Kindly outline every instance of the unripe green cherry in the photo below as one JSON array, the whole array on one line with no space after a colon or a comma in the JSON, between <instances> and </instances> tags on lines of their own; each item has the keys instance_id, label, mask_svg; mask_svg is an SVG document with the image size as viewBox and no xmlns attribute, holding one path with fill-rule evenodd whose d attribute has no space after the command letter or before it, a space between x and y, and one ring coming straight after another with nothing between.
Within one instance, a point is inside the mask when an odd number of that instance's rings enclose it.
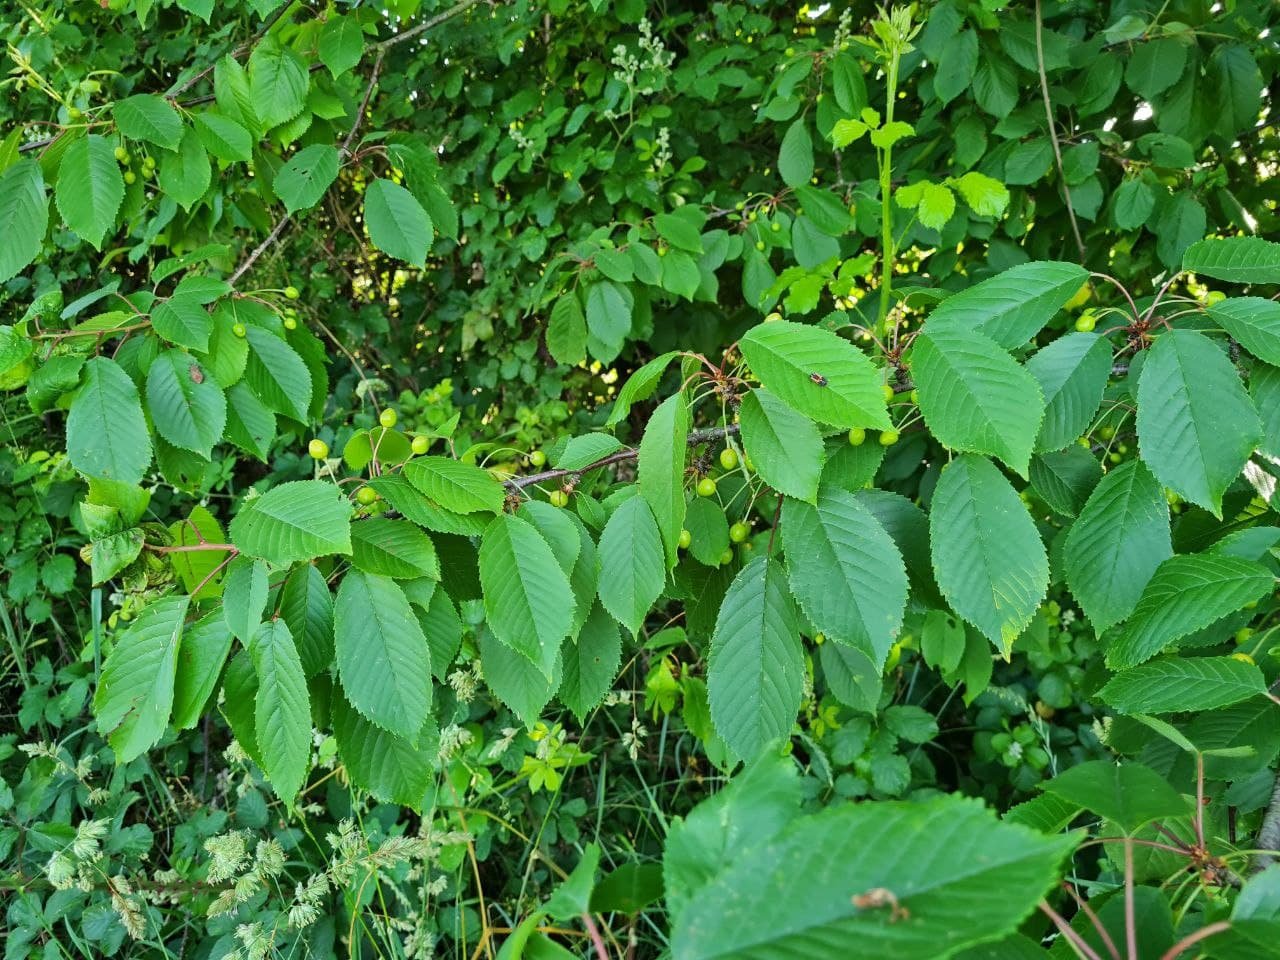
<instances>
[{"instance_id":1,"label":"unripe green cherry","mask_svg":"<svg viewBox=\"0 0 1280 960\"><path fill-rule=\"evenodd\" d=\"M678 539L678 544L680 549L688 549L692 541L692 536L690 531L686 529L682 529L679 534Z\"/></svg>"},{"instance_id":2,"label":"unripe green cherry","mask_svg":"<svg viewBox=\"0 0 1280 960\"><path fill-rule=\"evenodd\" d=\"M297 329L298 325L296 318L292 317L286 317L283 322L284 327L288 330L293 330Z\"/></svg>"},{"instance_id":3,"label":"unripe green cherry","mask_svg":"<svg viewBox=\"0 0 1280 960\"><path fill-rule=\"evenodd\" d=\"M731 548L726 548L720 556L719 561L720 565L726 565L732 562L734 554Z\"/></svg>"},{"instance_id":4,"label":"unripe green cherry","mask_svg":"<svg viewBox=\"0 0 1280 960\"><path fill-rule=\"evenodd\" d=\"M117 146L113 152L115 159L122 164L127 163L129 159L128 151L122 146Z\"/></svg>"},{"instance_id":5,"label":"unripe green cherry","mask_svg":"<svg viewBox=\"0 0 1280 960\"><path fill-rule=\"evenodd\" d=\"M696 491L699 496L706 497L711 497L716 494L717 486L715 479L711 477L704 477L697 483Z\"/></svg>"},{"instance_id":6,"label":"unripe green cherry","mask_svg":"<svg viewBox=\"0 0 1280 960\"><path fill-rule=\"evenodd\" d=\"M247 335L247 331L245 325L241 323L235 323L232 328L233 333L236 337L243 338Z\"/></svg>"},{"instance_id":7,"label":"unripe green cherry","mask_svg":"<svg viewBox=\"0 0 1280 960\"><path fill-rule=\"evenodd\" d=\"M756 241L755 247L757 251L765 251L766 245L763 240Z\"/></svg>"},{"instance_id":8,"label":"unripe green cherry","mask_svg":"<svg viewBox=\"0 0 1280 960\"><path fill-rule=\"evenodd\" d=\"M123 180L127 185L131 185L135 183L137 178L136 174L131 170L126 170L123 176Z\"/></svg>"},{"instance_id":9,"label":"unripe green cherry","mask_svg":"<svg viewBox=\"0 0 1280 960\"><path fill-rule=\"evenodd\" d=\"M323 460L328 457L330 449L327 443L319 438L313 438L308 445L308 452L311 457L316 460Z\"/></svg>"},{"instance_id":10,"label":"unripe green cherry","mask_svg":"<svg viewBox=\"0 0 1280 960\"><path fill-rule=\"evenodd\" d=\"M536 468L540 468L545 465L547 461L546 454L541 450L534 450L529 455L529 461L532 466Z\"/></svg>"},{"instance_id":11,"label":"unripe green cherry","mask_svg":"<svg viewBox=\"0 0 1280 960\"><path fill-rule=\"evenodd\" d=\"M79 121L83 116L83 112L78 108L74 106L68 107L68 118L73 121Z\"/></svg>"},{"instance_id":12,"label":"unripe green cherry","mask_svg":"<svg viewBox=\"0 0 1280 960\"><path fill-rule=\"evenodd\" d=\"M371 487L363 486L356 491L356 499L361 505L368 506L376 502L378 495Z\"/></svg>"},{"instance_id":13,"label":"unripe green cherry","mask_svg":"<svg viewBox=\"0 0 1280 960\"><path fill-rule=\"evenodd\" d=\"M1093 313L1086 311L1079 316L1075 322L1075 329L1079 332L1089 332L1093 331L1096 325L1096 317Z\"/></svg>"},{"instance_id":14,"label":"unripe green cherry","mask_svg":"<svg viewBox=\"0 0 1280 960\"><path fill-rule=\"evenodd\" d=\"M764 322L767 323L782 321L783 317L781 313L775 311L770 313L764 318Z\"/></svg>"},{"instance_id":15,"label":"unripe green cherry","mask_svg":"<svg viewBox=\"0 0 1280 960\"><path fill-rule=\"evenodd\" d=\"M292 285L289 285L284 289L284 293L287 299L293 300L297 300L300 295L299 289Z\"/></svg>"},{"instance_id":16,"label":"unripe green cherry","mask_svg":"<svg viewBox=\"0 0 1280 960\"><path fill-rule=\"evenodd\" d=\"M848 435L849 443L853 446L860 446L866 441L866 431L864 428L856 427L849 430Z\"/></svg>"},{"instance_id":17,"label":"unripe green cherry","mask_svg":"<svg viewBox=\"0 0 1280 960\"><path fill-rule=\"evenodd\" d=\"M882 393L886 402L892 401L895 395L895 393L892 387L887 383L882 385Z\"/></svg>"},{"instance_id":18,"label":"unripe green cherry","mask_svg":"<svg viewBox=\"0 0 1280 960\"><path fill-rule=\"evenodd\" d=\"M379 415L379 422L382 427L389 430L395 426L398 420L397 412L394 408L388 407L382 410Z\"/></svg>"},{"instance_id":19,"label":"unripe green cherry","mask_svg":"<svg viewBox=\"0 0 1280 960\"><path fill-rule=\"evenodd\" d=\"M771 231L776 233L781 231L782 228L780 223L776 221L772 222L770 227Z\"/></svg>"},{"instance_id":20,"label":"unripe green cherry","mask_svg":"<svg viewBox=\"0 0 1280 960\"><path fill-rule=\"evenodd\" d=\"M551 505L558 508L562 508L568 505L569 499L569 494L562 489L553 491L549 497Z\"/></svg>"},{"instance_id":21,"label":"unripe green cherry","mask_svg":"<svg viewBox=\"0 0 1280 960\"><path fill-rule=\"evenodd\" d=\"M879 441L882 446L890 446L897 443L899 439L899 433L895 430L889 430L880 432Z\"/></svg>"},{"instance_id":22,"label":"unripe green cherry","mask_svg":"<svg viewBox=\"0 0 1280 960\"><path fill-rule=\"evenodd\" d=\"M750 528L744 522L737 522L732 525L729 530L729 537L732 543L741 543L745 541L750 532Z\"/></svg>"},{"instance_id":23,"label":"unripe green cherry","mask_svg":"<svg viewBox=\"0 0 1280 960\"><path fill-rule=\"evenodd\" d=\"M739 465L739 458L737 453L732 447L727 447L719 453L719 461L722 467L726 470L733 470Z\"/></svg>"},{"instance_id":24,"label":"unripe green cherry","mask_svg":"<svg viewBox=\"0 0 1280 960\"><path fill-rule=\"evenodd\" d=\"M428 451L430 444L429 438L422 436L415 436L411 442L411 450L414 455L423 455Z\"/></svg>"}]
</instances>

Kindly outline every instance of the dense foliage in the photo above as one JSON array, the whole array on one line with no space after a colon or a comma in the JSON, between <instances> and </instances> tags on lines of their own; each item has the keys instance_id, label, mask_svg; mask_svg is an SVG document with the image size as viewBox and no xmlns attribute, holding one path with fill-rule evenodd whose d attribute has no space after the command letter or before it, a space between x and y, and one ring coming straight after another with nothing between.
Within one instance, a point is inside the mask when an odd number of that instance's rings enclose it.
<instances>
[{"instance_id":1,"label":"dense foliage","mask_svg":"<svg viewBox=\"0 0 1280 960\"><path fill-rule=\"evenodd\" d=\"M1280 9L1271 0L795 5L768 0L652 5L640 0L353 0L44 0L0 9L10 67L0 114L0 626L6 642L0 685L0 868L6 960L38 956L608 958L1256 958L1280 956L1280 696L1280 523L1280 252L1276 179Z\"/></svg>"}]
</instances>

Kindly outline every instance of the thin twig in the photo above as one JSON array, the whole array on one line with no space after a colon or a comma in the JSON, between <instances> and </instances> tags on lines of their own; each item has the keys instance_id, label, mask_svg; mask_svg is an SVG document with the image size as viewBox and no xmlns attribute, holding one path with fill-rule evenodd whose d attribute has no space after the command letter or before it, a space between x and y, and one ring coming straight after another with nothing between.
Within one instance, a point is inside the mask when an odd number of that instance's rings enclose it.
<instances>
[{"instance_id":1,"label":"thin twig","mask_svg":"<svg viewBox=\"0 0 1280 960\"><path fill-rule=\"evenodd\" d=\"M1135 904L1134 900L1135 880L1134 855L1134 845L1131 838L1126 838L1124 846L1124 901L1127 960L1138 960Z\"/></svg>"},{"instance_id":2,"label":"thin twig","mask_svg":"<svg viewBox=\"0 0 1280 960\"><path fill-rule=\"evenodd\" d=\"M599 960L610 960L609 955L599 931L595 924L593 919L589 913L584 912L582 915L583 922L586 927L596 953Z\"/></svg>"},{"instance_id":3,"label":"thin twig","mask_svg":"<svg viewBox=\"0 0 1280 960\"><path fill-rule=\"evenodd\" d=\"M295 0L288 0L262 23L251 39L245 41L229 53L234 60L251 50L256 40L266 35L285 13L293 7ZM212 60L205 68L169 90L164 95L166 99L174 99L197 83L215 69L217 63L228 52L228 44Z\"/></svg>"},{"instance_id":4,"label":"thin twig","mask_svg":"<svg viewBox=\"0 0 1280 960\"><path fill-rule=\"evenodd\" d=\"M407 41L440 24L464 12L471 7L476 5L482 0L460 0L462 1L445 11L404 32L383 41L378 44L380 51Z\"/></svg>"},{"instance_id":5,"label":"thin twig","mask_svg":"<svg viewBox=\"0 0 1280 960\"><path fill-rule=\"evenodd\" d=\"M1059 140L1056 132L1048 83L1043 51L1041 0L1035 0L1035 33L1037 61L1041 90L1045 107L1047 124L1067 210L1078 250L1081 264L1085 264L1087 257L1085 246L1073 207L1069 186L1066 179Z\"/></svg>"},{"instance_id":6,"label":"thin twig","mask_svg":"<svg viewBox=\"0 0 1280 960\"><path fill-rule=\"evenodd\" d=\"M1207 938L1230 928L1231 924L1225 921L1218 921L1204 927L1173 944L1169 949L1162 954L1160 960L1174 960L1190 946Z\"/></svg>"},{"instance_id":7,"label":"thin twig","mask_svg":"<svg viewBox=\"0 0 1280 960\"><path fill-rule=\"evenodd\" d=\"M1065 919L1048 905L1047 901L1041 900L1038 906L1041 911L1047 915L1080 956L1088 960L1103 960L1100 956L1096 953L1070 925Z\"/></svg>"},{"instance_id":8,"label":"thin twig","mask_svg":"<svg viewBox=\"0 0 1280 960\"><path fill-rule=\"evenodd\" d=\"M1113 960L1120 960L1120 953L1111 936L1098 916L1085 899L1081 897L1073 885L1064 881L1062 885L1075 901L1077 905L1090 921L1106 947Z\"/></svg>"}]
</instances>

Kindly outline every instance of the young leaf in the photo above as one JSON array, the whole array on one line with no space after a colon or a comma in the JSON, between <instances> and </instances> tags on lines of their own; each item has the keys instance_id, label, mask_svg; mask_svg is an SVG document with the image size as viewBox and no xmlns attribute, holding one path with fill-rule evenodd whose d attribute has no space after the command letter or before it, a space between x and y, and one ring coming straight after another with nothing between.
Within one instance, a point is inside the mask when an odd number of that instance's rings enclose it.
<instances>
[{"instance_id":1,"label":"young leaf","mask_svg":"<svg viewBox=\"0 0 1280 960\"><path fill-rule=\"evenodd\" d=\"M869 655L879 675L902 623L908 592L907 574L898 548L871 512L849 492L824 486L814 506L792 499L785 500L781 524L782 541L792 590L811 623L831 639L857 648Z\"/></svg>"},{"instance_id":2,"label":"young leaf","mask_svg":"<svg viewBox=\"0 0 1280 960\"><path fill-rule=\"evenodd\" d=\"M1173 556L1162 563L1148 582L1132 615L1122 628L1108 638L1106 656L1108 666L1119 669L1135 666L1153 657L1174 641L1209 626L1221 618L1267 595L1274 586L1274 579L1267 568L1258 563L1233 557L1206 555Z\"/></svg>"},{"instance_id":3,"label":"young leaf","mask_svg":"<svg viewBox=\"0 0 1280 960\"><path fill-rule=\"evenodd\" d=\"M365 187L364 221L373 245L384 253L418 267L423 267L433 239L433 229L430 217L411 193L400 185L385 179L375 179Z\"/></svg>"},{"instance_id":4,"label":"young leaf","mask_svg":"<svg viewBox=\"0 0 1280 960\"><path fill-rule=\"evenodd\" d=\"M265 494L246 503L231 523L230 532L233 541L243 554L263 559L274 565L280 566L331 554L349 555L352 551L350 529L351 504L334 484L323 480L289 482L273 488Z\"/></svg>"},{"instance_id":5,"label":"young leaf","mask_svg":"<svg viewBox=\"0 0 1280 960\"><path fill-rule=\"evenodd\" d=\"M173 701L180 641L189 600L186 596L169 596L151 602L115 641L115 645L104 662L94 699L94 711L99 729L109 740L118 764L128 763L154 745L161 737L168 722Z\"/></svg>"},{"instance_id":6,"label":"young leaf","mask_svg":"<svg viewBox=\"0 0 1280 960\"><path fill-rule=\"evenodd\" d=\"M632 327L632 312L634 308L634 296L627 286L610 281L599 281L588 286L586 292L586 310L587 346L592 355L603 362L612 362L621 351Z\"/></svg>"},{"instance_id":7,"label":"young leaf","mask_svg":"<svg viewBox=\"0 0 1280 960\"><path fill-rule=\"evenodd\" d=\"M574 607L570 585L548 543L528 521L503 513L490 524L482 540L479 555L479 570L488 627L501 642L527 659L549 679L557 662L560 647L572 624Z\"/></svg>"},{"instance_id":8,"label":"young leaf","mask_svg":"<svg viewBox=\"0 0 1280 960\"><path fill-rule=\"evenodd\" d=\"M980 630L1007 656L1015 639L1030 622L1047 591L1049 571L1045 549L1034 523L1012 486L990 461L968 453L955 459L943 469L933 496L930 519L931 550L937 583L953 610Z\"/></svg>"},{"instance_id":9,"label":"young leaf","mask_svg":"<svg viewBox=\"0 0 1280 960\"><path fill-rule=\"evenodd\" d=\"M71 405L67 420L67 454L75 468L87 476L133 484L140 483L151 460L152 453L150 438L136 387L127 374L112 360L105 357L94 357L84 364L81 388Z\"/></svg>"},{"instance_id":10,"label":"young leaf","mask_svg":"<svg viewBox=\"0 0 1280 960\"><path fill-rule=\"evenodd\" d=\"M283 620L274 619L261 624L253 635L248 646L259 684L255 704L255 737L264 771L277 795L290 807L305 778L311 751L311 713L305 675L290 631Z\"/></svg>"},{"instance_id":11,"label":"young leaf","mask_svg":"<svg viewBox=\"0 0 1280 960\"><path fill-rule=\"evenodd\" d=\"M1239 474L1262 435L1262 424L1229 358L1206 336L1190 330L1176 329L1162 333L1146 355L1137 390L1137 428L1141 455L1161 484L1220 517L1223 493Z\"/></svg>"},{"instance_id":12,"label":"young leaf","mask_svg":"<svg viewBox=\"0 0 1280 960\"><path fill-rule=\"evenodd\" d=\"M110 143L103 136L89 135L72 143L64 155L60 166L55 198L59 210L68 226L96 249L101 249L103 239L114 224L124 196L124 181Z\"/></svg>"},{"instance_id":13,"label":"young leaf","mask_svg":"<svg viewBox=\"0 0 1280 960\"><path fill-rule=\"evenodd\" d=\"M599 598L606 610L638 637L647 614L663 590L666 580L663 546L659 530L650 508L644 498L636 496L627 500L614 510L601 535L598 548L598 580Z\"/></svg>"},{"instance_id":14,"label":"young leaf","mask_svg":"<svg viewBox=\"0 0 1280 960\"><path fill-rule=\"evenodd\" d=\"M862 352L847 341L827 330L785 321L754 326L740 341L740 349L752 371L766 388L791 407L818 422L844 428L863 427L886 430L891 427L881 389L882 377ZM812 378L813 373L826 380L822 386Z\"/></svg>"},{"instance_id":15,"label":"young leaf","mask_svg":"<svg viewBox=\"0 0 1280 960\"><path fill-rule=\"evenodd\" d=\"M1096 487L1066 535L1064 554L1065 573L1073 594L1098 634L1132 614L1147 584L1161 563L1172 556L1168 506L1161 486L1141 462L1134 460L1112 469Z\"/></svg>"},{"instance_id":16,"label":"young leaf","mask_svg":"<svg viewBox=\"0 0 1280 960\"><path fill-rule=\"evenodd\" d=\"M686 504L683 486L690 418L687 402L683 394L679 393L668 398L654 411L647 424L639 447L637 465L639 494L649 505L657 522L666 552L667 568L674 567L678 560L678 541L686 510Z\"/></svg>"},{"instance_id":17,"label":"young leaf","mask_svg":"<svg viewBox=\"0 0 1280 960\"><path fill-rule=\"evenodd\" d=\"M336 663L344 694L360 714L373 724L401 738L414 741L425 724L431 705L431 667L428 643L403 591L393 580L354 569L343 578L338 590L334 610Z\"/></svg>"},{"instance_id":18,"label":"young leaf","mask_svg":"<svg viewBox=\"0 0 1280 960\"><path fill-rule=\"evenodd\" d=\"M269 34L254 47L248 62L249 84L256 115L267 130L295 118L304 110L309 84L307 66L293 50L282 46L273 35Z\"/></svg>"},{"instance_id":19,"label":"young leaf","mask_svg":"<svg viewBox=\"0 0 1280 960\"><path fill-rule=\"evenodd\" d=\"M796 618L783 569L776 561L762 556L751 560L738 574L726 594L718 616L709 656L707 679L712 717L716 730L738 756L749 761L762 753L766 746L789 735L803 696L804 661Z\"/></svg>"},{"instance_id":20,"label":"young leaf","mask_svg":"<svg viewBox=\"0 0 1280 960\"><path fill-rule=\"evenodd\" d=\"M956 322L939 324L931 318L915 341L910 356L911 371L918 391L921 414L939 442L956 450L996 456L1025 478L1028 474L1031 453L1044 415L1044 403L1036 379L991 339Z\"/></svg>"},{"instance_id":21,"label":"young leaf","mask_svg":"<svg viewBox=\"0 0 1280 960\"><path fill-rule=\"evenodd\" d=\"M762 479L772 488L788 496L811 503L816 502L819 482L826 457L821 435L813 421L789 407L767 390L761 388L746 392L739 409L742 443Z\"/></svg>"}]
</instances>

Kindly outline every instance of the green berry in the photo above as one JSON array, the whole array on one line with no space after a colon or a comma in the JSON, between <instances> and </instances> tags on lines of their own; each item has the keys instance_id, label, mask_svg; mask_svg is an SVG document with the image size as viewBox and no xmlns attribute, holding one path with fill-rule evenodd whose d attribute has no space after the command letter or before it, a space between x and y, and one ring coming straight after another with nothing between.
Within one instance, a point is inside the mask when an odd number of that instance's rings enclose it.
<instances>
[{"instance_id":1,"label":"green berry","mask_svg":"<svg viewBox=\"0 0 1280 960\"><path fill-rule=\"evenodd\" d=\"M154 158L150 156L145 156L142 162L143 169L149 169L154 170L156 166L156 162Z\"/></svg>"},{"instance_id":2,"label":"green berry","mask_svg":"<svg viewBox=\"0 0 1280 960\"><path fill-rule=\"evenodd\" d=\"M1079 332L1089 332L1093 331L1096 325L1096 316L1090 312L1085 311L1075 320L1075 329Z\"/></svg>"},{"instance_id":3,"label":"green berry","mask_svg":"<svg viewBox=\"0 0 1280 960\"><path fill-rule=\"evenodd\" d=\"M770 313L764 318L764 322L767 323L782 321L783 317L781 313L775 311Z\"/></svg>"},{"instance_id":4,"label":"green berry","mask_svg":"<svg viewBox=\"0 0 1280 960\"><path fill-rule=\"evenodd\" d=\"M761 252L765 250L766 246L763 240L758 240L755 245L756 250Z\"/></svg>"},{"instance_id":5,"label":"green berry","mask_svg":"<svg viewBox=\"0 0 1280 960\"><path fill-rule=\"evenodd\" d=\"M886 402L887 403L892 401L895 395L893 388L887 383L882 385L882 393Z\"/></svg>"},{"instance_id":6,"label":"green berry","mask_svg":"<svg viewBox=\"0 0 1280 960\"><path fill-rule=\"evenodd\" d=\"M536 468L541 468L546 464L547 460L546 454L541 450L534 450L529 455L529 461L532 466Z\"/></svg>"},{"instance_id":7,"label":"green berry","mask_svg":"<svg viewBox=\"0 0 1280 960\"><path fill-rule=\"evenodd\" d=\"M398 420L397 412L394 408L388 407L382 410L379 415L379 422L382 427L389 430L395 426Z\"/></svg>"},{"instance_id":8,"label":"green berry","mask_svg":"<svg viewBox=\"0 0 1280 960\"><path fill-rule=\"evenodd\" d=\"M68 108L68 118L72 121L79 121L83 116L83 112L77 107L72 106Z\"/></svg>"},{"instance_id":9,"label":"green berry","mask_svg":"<svg viewBox=\"0 0 1280 960\"><path fill-rule=\"evenodd\" d=\"M114 157L119 163L124 164L128 162L129 158L128 151L122 146L117 146L113 152Z\"/></svg>"},{"instance_id":10,"label":"green berry","mask_svg":"<svg viewBox=\"0 0 1280 960\"><path fill-rule=\"evenodd\" d=\"M308 453L314 459L319 460L323 460L328 457L330 449L327 443L321 439L317 438L313 438L309 443L308 448Z\"/></svg>"},{"instance_id":11,"label":"green berry","mask_svg":"<svg viewBox=\"0 0 1280 960\"><path fill-rule=\"evenodd\" d=\"M568 505L569 499L568 493L561 489L553 491L549 497L551 505L558 508L562 508Z\"/></svg>"},{"instance_id":12,"label":"green berry","mask_svg":"<svg viewBox=\"0 0 1280 960\"><path fill-rule=\"evenodd\" d=\"M717 490L717 485L715 479L711 477L703 477L697 484L696 491L699 496L706 497L711 497L715 495Z\"/></svg>"},{"instance_id":13,"label":"green berry","mask_svg":"<svg viewBox=\"0 0 1280 960\"><path fill-rule=\"evenodd\" d=\"M732 525L729 530L729 537L732 543L741 543L745 541L750 532L750 528L745 523L737 522Z\"/></svg>"},{"instance_id":14,"label":"green berry","mask_svg":"<svg viewBox=\"0 0 1280 960\"><path fill-rule=\"evenodd\" d=\"M373 505L378 498L378 494L371 487L363 486L357 490L356 495L357 502L365 506Z\"/></svg>"},{"instance_id":15,"label":"green berry","mask_svg":"<svg viewBox=\"0 0 1280 960\"><path fill-rule=\"evenodd\" d=\"M719 559L720 565L726 565L732 562L734 554L731 548L726 548L721 554Z\"/></svg>"},{"instance_id":16,"label":"green berry","mask_svg":"<svg viewBox=\"0 0 1280 960\"><path fill-rule=\"evenodd\" d=\"M284 293L287 299L292 300L297 300L300 295L299 289L292 285L288 285L284 290Z\"/></svg>"},{"instance_id":17,"label":"green berry","mask_svg":"<svg viewBox=\"0 0 1280 960\"><path fill-rule=\"evenodd\" d=\"M737 453L732 447L727 447L719 453L719 461L721 465L726 471L735 469L739 463L739 458Z\"/></svg>"},{"instance_id":18,"label":"green berry","mask_svg":"<svg viewBox=\"0 0 1280 960\"><path fill-rule=\"evenodd\" d=\"M776 221L773 221L770 227L771 231L776 233L781 231L782 228L780 223Z\"/></svg>"},{"instance_id":19,"label":"green berry","mask_svg":"<svg viewBox=\"0 0 1280 960\"><path fill-rule=\"evenodd\" d=\"M866 441L866 431L864 428L856 427L849 430L848 435L849 443L853 446L860 446Z\"/></svg>"},{"instance_id":20,"label":"green berry","mask_svg":"<svg viewBox=\"0 0 1280 960\"><path fill-rule=\"evenodd\" d=\"M422 436L415 436L411 442L411 450L414 455L423 455L428 451L430 444L429 438Z\"/></svg>"},{"instance_id":21,"label":"green berry","mask_svg":"<svg viewBox=\"0 0 1280 960\"><path fill-rule=\"evenodd\" d=\"M657 249L657 255L660 257L665 257L667 254L667 247L664 245L660 245Z\"/></svg>"},{"instance_id":22,"label":"green berry","mask_svg":"<svg viewBox=\"0 0 1280 960\"><path fill-rule=\"evenodd\" d=\"M286 317L283 322L284 327L288 330L293 330L297 329L298 325L296 318L292 317Z\"/></svg>"},{"instance_id":23,"label":"green berry","mask_svg":"<svg viewBox=\"0 0 1280 960\"><path fill-rule=\"evenodd\" d=\"M123 176L123 180L127 185L131 185L135 183L137 178L136 174L131 170L126 170Z\"/></svg>"},{"instance_id":24,"label":"green berry","mask_svg":"<svg viewBox=\"0 0 1280 960\"><path fill-rule=\"evenodd\" d=\"M232 328L233 334L237 337L242 338L246 337L247 331L245 325L241 323L235 323Z\"/></svg>"},{"instance_id":25,"label":"green berry","mask_svg":"<svg viewBox=\"0 0 1280 960\"><path fill-rule=\"evenodd\" d=\"M680 549L687 549L691 544L692 540L692 536L690 531L686 529L682 529L679 534L678 543Z\"/></svg>"},{"instance_id":26,"label":"green berry","mask_svg":"<svg viewBox=\"0 0 1280 960\"><path fill-rule=\"evenodd\" d=\"M879 441L882 446L890 446L897 443L899 439L899 433L895 430L889 430L880 432Z\"/></svg>"}]
</instances>

